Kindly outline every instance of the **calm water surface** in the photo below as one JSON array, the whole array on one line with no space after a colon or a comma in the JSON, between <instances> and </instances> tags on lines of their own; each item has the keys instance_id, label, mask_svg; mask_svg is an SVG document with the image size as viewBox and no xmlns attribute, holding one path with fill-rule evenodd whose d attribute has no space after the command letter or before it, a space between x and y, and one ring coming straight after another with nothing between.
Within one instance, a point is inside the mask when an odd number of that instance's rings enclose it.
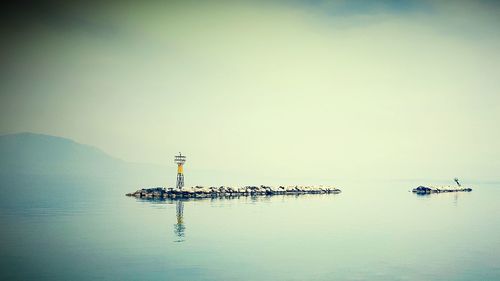
<instances>
[{"instance_id":1,"label":"calm water surface","mask_svg":"<svg viewBox=\"0 0 500 281\"><path fill-rule=\"evenodd\" d=\"M1 235L0 244L0 279L5 280L500 280L500 184L475 184L473 192L469 193L417 196L408 191L419 183L411 182L342 182L343 193L336 195L313 195L183 201L143 201L123 196L125 192L136 190L136 186L107 181L91 181L83 180L63 181L53 180L20 183L16 182L3 183L0 210Z\"/></svg>"}]
</instances>

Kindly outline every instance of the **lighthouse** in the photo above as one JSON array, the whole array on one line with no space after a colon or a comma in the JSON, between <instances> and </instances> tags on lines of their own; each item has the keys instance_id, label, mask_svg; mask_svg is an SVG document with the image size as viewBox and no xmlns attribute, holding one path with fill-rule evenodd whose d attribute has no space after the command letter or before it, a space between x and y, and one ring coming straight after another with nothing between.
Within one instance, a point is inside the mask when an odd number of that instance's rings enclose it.
<instances>
[{"instance_id":1,"label":"lighthouse","mask_svg":"<svg viewBox=\"0 0 500 281\"><path fill-rule=\"evenodd\" d=\"M176 188L181 190L184 185L184 179L183 170L183 166L186 160L186 156L183 156L179 151L179 155L176 155L174 159L175 163L178 165L177 174L177 179Z\"/></svg>"}]
</instances>

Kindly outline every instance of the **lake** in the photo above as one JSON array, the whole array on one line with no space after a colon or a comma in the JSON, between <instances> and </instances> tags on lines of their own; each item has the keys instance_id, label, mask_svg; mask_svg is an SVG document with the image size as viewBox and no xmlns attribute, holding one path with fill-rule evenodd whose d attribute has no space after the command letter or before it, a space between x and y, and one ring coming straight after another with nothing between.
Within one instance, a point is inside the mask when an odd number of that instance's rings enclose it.
<instances>
[{"instance_id":1,"label":"lake","mask_svg":"<svg viewBox=\"0 0 500 281\"><path fill-rule=\"evenodd\" d=\"M359 280L500 280L500 184L473 183L471 193L454 193L419 196L409 192L413 187L431 182L401 181L349 181L337 182L343 193L336 195L314 195L259 197L244 197L232 199L210 199L175 201L146 201L128 197L123 194L138 189L137 185L109 180L46 180L25 179L3 181L0 211L1 235L0 276L2 280Z\"/></svg>"}]
</instances>

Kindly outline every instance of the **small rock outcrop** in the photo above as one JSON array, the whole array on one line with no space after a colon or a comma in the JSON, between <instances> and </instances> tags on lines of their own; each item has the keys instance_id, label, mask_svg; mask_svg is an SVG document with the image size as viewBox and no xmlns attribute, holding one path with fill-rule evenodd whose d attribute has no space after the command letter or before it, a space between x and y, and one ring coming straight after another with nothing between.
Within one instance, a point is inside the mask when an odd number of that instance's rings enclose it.
<instances>
[{"instance_id":1,"label":"small rock outcrop","mask_svg":"<svg viewBox=\"0 0 500 281\"><path fill-rule=\"evenodd\" d=\"M412 192L418 194L426 194L437 193L456 192L469 192L473 189L460 186L417 186L419 187L413 189Z\"/></svg>"},{"instance_id":2,"label":"small rock outcrop","mask_svg":"<svg viewBox=\"0 0 500 281\"><path fill-rule=\"evenodd\" d=\"M148 199L187 198L203 198L226 197L251 196L291 195L308 194L337 194L341 192L340 189L330 186L266 186L263 185L259 186L231 187L226 186L212 187L196 186L182 189L166 188L161 187L140 189L134 192L125 195L129 196Z\"/></svg>"}]
</instances>

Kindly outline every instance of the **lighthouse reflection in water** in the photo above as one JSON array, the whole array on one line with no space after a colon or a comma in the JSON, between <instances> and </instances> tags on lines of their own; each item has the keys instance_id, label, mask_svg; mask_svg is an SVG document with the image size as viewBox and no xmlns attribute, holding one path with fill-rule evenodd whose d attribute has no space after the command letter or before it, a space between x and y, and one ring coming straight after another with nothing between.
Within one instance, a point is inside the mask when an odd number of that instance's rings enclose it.
<instances>
[{"instance_id":1,"label":"lighthouse reflection in water","mask_svg":"<svg viewBox=\"0 0 500 281\"><path fill-rule=\"evenodd\" d=\"M174 241L176 242L181 242L185 241L185 226L183 220L183 212L184 208L183 201L181 200L176 200L176 212L177 222L174 226L174 232L177 236L177 240Z\"/></svg>"}]
</instances>

